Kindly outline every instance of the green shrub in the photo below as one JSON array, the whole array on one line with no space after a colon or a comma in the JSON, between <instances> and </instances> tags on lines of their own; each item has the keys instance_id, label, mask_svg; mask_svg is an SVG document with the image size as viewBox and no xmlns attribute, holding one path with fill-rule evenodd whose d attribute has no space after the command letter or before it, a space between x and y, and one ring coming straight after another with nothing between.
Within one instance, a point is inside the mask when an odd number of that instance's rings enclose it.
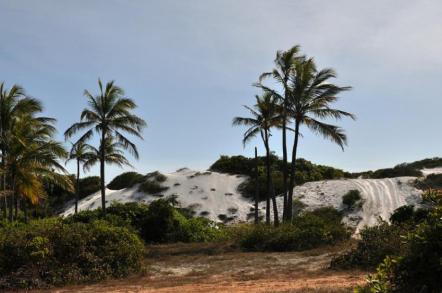
<instances>
[{"instance_id":1,"label":"green shrub","mask_svg":"<svg viewBox=\"0 0 442 293\"><path fill-rule=\"evenodd\" d=\"M429 211L427 208L421 208L415 209L413 205L406 205L398 208L394 211L390 217L390 221L394 224L402 224L406 223L413 224L417 224L423 221L428 217Z\"/></svg>"},{"instance_id":2,"label":"green shrub","mask_svg":"<svg viewBox=\"0 0 442 293\"><path fill-rule=\"evenodd\" d=\"M145 178L148 179L150 179L157 182L161 183L166 181L167 179L167 177L163 174L158 171L156 171L146 174Z\"/></svg>"},{"instance_id":3,"label":"green shrub","mask_svg":"<svg viewBox=\"0 0 442 293\"><path fill-rule=\"evenodd\" d=\"M361 208L363 203L361 195L359 190L350 190L343 196L342 201L343 205L349 210L352 210Z\"/></svg>"},{"instance_id":4,"label":"green shrub","mask_svg":"<svg viewBox=\"0 0 442 293\"><path fill-rule=\"evenodd\" d=\"M381 178L391 178L405 176L419 177L423 175L422 172L414 167L407 164L400 164L402 165L398 165L393 168L380 169L375 171L371 174L370 178L380 179Z\"/></svg>"},{"instance_id":5,"label":"green shrub","mask_svg":"<svg viewBox=\"0 0 442 293\"><path fill-rule=\"evenodd\" d=\"M333 260L332 267L341 268L355 267L374 268L387 256L400 255L406 248L406 242L405 244L400 236L407 232L410 228L409 226L390 225L386 222L382 222L379 226L367 227L361 230L359 235L360 239L356 247L345 254Z\"/></svg>"},{"instance_id":6,"label":"green shrub","mask_svg":"<svg viewBox=\"0 0 442 293\"><path fill-rule=\"evenodd\" d=\"M110 277L120 277L125 276L140 269L143 252L143 244L136 235L125 228L113 226L104 221L95 221L91 223L75 223L67 224L57 219L36 220L29 224L4 227L0 229L0 288L33 288L104 279Z\"/></svg>"},{"instance_id":7,"label":"green shrub","mask_svg":"<svg viewBox=\"0 0 442 293\"><path fill-rule=\"evenodd\" d=\"M362 288L358 288L359 292L442 292L442 282L439 281L442 274L442 210L440 206L432 212L425 221L417 226L416 230L408 234L406 240L408 244L408 249L400 256L392 258L388 257L379 266L375 274L369 278L368 284Z\"/></svg>"},{"instance_id":8,"label":"green shrub","mask_svg":"<svg viewBox=\"0 0 442 293\"><path fill-rule=\"evenodd\" d=\"M125 172L115 177L107 186L109 189L114 190L118 190L132 187L136 184L140 183L144 181L144 177L143 175L136 172Z\"/></svg>"},{"instance_id":9,"label":"green shrub","mask_svg":"<svg viewBox=\"0 0 442 293\"><path fill-rule=\"evenodd\" d=\"M414 206L412 205L406 205L396 209L390 217L390 221L394 224L404 223L413 220L414 210Z\"/></svg>"},{"instance_id":10,"label":"green shrub","mask_svg":"<svg viewBox=\"0 0 442 293\"><path fill-rule=\"evenodd\" d=\"M165 191L169 189L167 186L163 186L159 183L156 181L146 180L145 182L141 183L138 189L140 192L144 192L150 194L158 194Z\"/></svg>"},{"instance_id":11,"label":"green shrub","mask_svg":"<svg viewBox=\"0 0 442 293\"><path fill-rule=\"evenodd\" d=\"M203 242L216 240L222 236L222 232L216 224L204 218L194 218L184 216L180 211L176 209L166 200L161 199L155 201L150 204L145 218L144 218L141 229L142 238L147 242L157 243L178 242Z\"/></svg>"},{"instance_id":12,"label":"green shrub","mask_svg":"<svg viewBox=\"0 0 442 293\"><path fill-rule=\"evenodd\" d=\"M255 176L256 163L254 158L247 158L243 156L221 156L210 168L209 170L222 173L248 175L248 178L238 187L241 194L246 197L255 197L256 183L253 179ZM295 180L298 184L302 184L306 182L341 178L350 176L350 174L338 169L332 167L319 165L314 164L307 160L301 158L296 160L296 167ZM283 191L283 176L284 162L275 155L273 153L270 158L272 179L276 194L281 194ZM264 200L267 193L265 169L265 157L258 157L258 177L260 200Z\"/></svg>"},{"instance_id":13,"label":"green shrub","mask_svg":"<svg viewBox=\"0 0 442 293\"><path fill-rule=\"evenodd\" d=\"M417 179L415 183L415 186L420 189L422 190L433 189L442 189L442 174L431 174L429 175L423 179Z\"/></svg>"},{"instance_id":14,"label":"green shrub","mask_svg":"<svg viewBox=\"0 0 442 293\"><path fill-rule=\"evenodd\" d=\"M232 237L244 251L297 251L309 249L322 245L333 244L348 238L349 234L346 228L341 222L342 216L339 212L332 208L323 208L310 212L304 212L295 218L292 224L283 224L277 227L265 225L253 225L249 224L241 225L233 228Z\"/></svg>"}]
</instances>

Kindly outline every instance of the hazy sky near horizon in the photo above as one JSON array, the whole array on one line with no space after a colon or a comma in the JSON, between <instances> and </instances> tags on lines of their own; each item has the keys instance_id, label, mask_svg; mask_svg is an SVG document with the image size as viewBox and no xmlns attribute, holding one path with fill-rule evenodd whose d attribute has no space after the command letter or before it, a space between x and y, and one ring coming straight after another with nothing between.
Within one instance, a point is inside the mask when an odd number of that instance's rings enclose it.
<instances>
[{"instance_id":1,"label":"hazy sky near horizon","mask_svg":"<svg viewBox=\"0 0 442 293\"><path fill-rule=\"evenodd\" d=\"M337 84L353 86L353 90L344 94L337 107L357 114L357 121L346 120L339 122L348 134L349 144L344 153L335 145L304 130L299 155L315 162L354 171L385 167L426 157L441 156L442 146L442 1L383 0L369 1L340 0L336 1L200 0L125 1L121 0L34 1L0 0L0 81L5 81L8 87L15 83L22 85L28 94L43 100L46 115L58 118L59 138L67 127L78 120L80 112L86 105L85 88L96 94L98 76L106 81L114 79L139 106L136 112L150 124L144 133L144 141L137 141L141 157L139 161L131 160L139 172L158 170L169 172L185 166L204 170L222 154L232 155L236 154L251 155L256 144L263 155L262 144L258 139L243 149L241 141L245 129L231 127L232 117L248 115L241 105L251 105L258 91L252 85L261 73L272 69L275 51L300 44L304 53L315 58L320 67L334 67L338 73ZM281 155L280 134L272 135L272 149ZM108 179L122 171L116 168L109 168Z\"/></svg>"}]
</instances>

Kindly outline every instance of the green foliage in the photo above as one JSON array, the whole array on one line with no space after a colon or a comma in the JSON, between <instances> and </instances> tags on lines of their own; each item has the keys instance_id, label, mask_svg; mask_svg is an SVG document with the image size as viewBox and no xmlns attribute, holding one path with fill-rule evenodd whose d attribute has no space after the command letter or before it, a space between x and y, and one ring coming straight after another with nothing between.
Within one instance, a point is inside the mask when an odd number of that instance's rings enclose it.
<instances>
[{"instance_id":1,"label":"green foliage","mask_svg":"<svg viewBox=\"0 0 442 293\"><path fill-rule=\"evenodd\" d=\"M363 203L361 195L359 190L350 190L343 196L342 201L343 205L349 210L355 210L353 209L361 208Z\"/></svg>"},{"instance_id":2,"label":"green foliage","mask_svg":"<svg viewBox=\"0 0 442 293\"><path fill-rule=\"evenodd\" d=\"M75 193L64 188L50 183L50 182L43 181L44 183L45 189L47 196L40 204L36 209L35 208L36 212L35 216L39 217L40 216L54 215L65 206L66 203L75 199ZM98 176L91 176L89 177L80 178L80 190L79 199L85 198L87 196L100 190L100 180ZM76 182L76 178L75 175L69 175L69 177L72 182Z\"/></svg>"},{"instance_id":3,"label":"green foliage","mask_svg":"<svg viewBox=\"0 0 442 293\"><path fill-rule=\"evenodd\" d=\"M295 217L292 224L284 224L276 227L265 225L253 225L247 224L232 228L233 230L233 238L241 248L247 251L297 251L309 249L322 245L333 244L348 238L349 234L345 226L341 223L342 215L337 211L332 208L324 208L309 212L304 212L300 215Z\"/></svg>"},{"instance_id":4,"label":"green foliage","mask_svg":"<svg viewBox=\"0 0 442 293\"><path fill-rule=\"evenodd\" d=\"M80 178L80 191L79 198L81 199L96 192L100 190L100 177L98 176L90 176L88 177Z\"/></svg>"},{"instance_id":5,"label":"green foliage","mask_svg":"<svg viewBox=\"0 0 442 293\"><path fill-rule=\"evenodd\" d=\"M396 209L390 217L390 221L394 224L397 224L407 222L413 220L414 210L414 206L412 205L406 205Z\"/></svg>"},{"instance_id":6,"label":"green foliage","mask_svg":"<svg viewBox=\"0 0 442 293\"><path fill-rule=\"evenodd\" d=\"M420 189L422 190L433 189L442 189L442 174L431 174L426 177L422 179L417 179L415 182L415 186Z\"/></svg>"},{"instance_id":7,"label":"green foliage","mask_svg":"<svg viewBox=\"0 0 442 293\"><path fill-rule=\"evenodd\" d=\"M354 179L361 176L364 178L388 178L404 176L410 176L419 177L423 175L420 170L426 168L431 168L442 167L442 158L430 158L410 163L403 163L398 165L393 168L380 169L375 171L369 171L356 173L352 173L351 175Z\"/></svg>"},{"instance_id":8,"label":"green foliage","mask_svg":"<svg viewBox=\"0 0 442 293\"><path fill-rule=\"evenodd\" d=\"M369 280L368 284L365 288L361 288L359 292L442 292L442 285L440 278L442 271L442 210L440 206L435 208L425 221L417 226L416 230L408 234L406 238L408 244L408 248L400 257L387 258L379 266L376 273Z\"/></svg>"},{"instance_id":9,"label":"green foliage","mask_svg":"<svg viewBox=\"0 0 442 293\"><path fill-rule=\"evenodd\" d=\"M160 199L151 203L141 228L141 234L143 239L147 242L159 243L174 242L203 242L216 240L222 236L222 231L212 222L204 218L187 218L170 204L167 200Z\"/></svg>"},{"instance_id":10,"label":"green foliage","mask_svg":"<svg viewBox=\"0 0 442 293\"><path fill-rule=\"evenodd\" d=\"M160 183L165 182L167 179L167 177L163 174L158 171L156 171L146 174L145 178L148 179L150 179Z\"/></svg>"},{"instance_id":11,"label":"green foliage","mask_svg":"<svg viewBox=\"0 0 442 293\"><path fill-rule=\"evenodd\" d=\"M143 245L138 236L125 228L113 226L104 221L94 221L90 223L65 223L59 219L47 219L32 222L28 224L9 225L0 229L0 288L32 288L103 279L110 277L122 277L140 269L143 252Z\"/></svg>"},{"instance_id":12,"label":"green foliage","mask_svg":"<svg viewBox=\"0 0 442 293\"><path fill-rule=\"evenodd\" d=\"M100 209L91 211L82 211L75 215L70 216L63 220L66 223L92 223L98 220L105 221L112 225L126 228L138 234L145 242L152 243L189 242L201 242L214 241L223 237L223 231L214 223L204 218L195 218L185 209L179 209L174 207L169 199L159 199L148 205L140 203L127 203L123 204L114 202L106 211L105 217Z\"/></svg>"},{"instance_id":13,"label":"green foliage","mask_svg":"<svg viewBox=\"0 0 442 293\"><path fill-rule=\"evenodd\" d=\"M432 158L429 158L418 161L406 164L407 165L413 168L420 170L420 169L429 168L429 169L433 168L442 167L442 158L436 157Z\"/></svg>"},{"instance_id":14,"label":"green foliage","mask_svg":"<svg viewBox=\"0 0 442 293\"><path fill-rule=\"evenodd\" d=\"M380 169L375 171L371 174L370 178L378 179L383 178L391 178L395 177L408 176L419 177L423 175L421 171L407 164L400 164L402 165L398 165L393 168Z\"/></svg>"},{"instance_id":15,"label":"green foliage","mask_svg":"<svg viewBox=\"0 0 442 293\"><path fill-rule=\"evenodd\" d=\"M140 184L138 188L139 191L142 192L155 195L165 191L169 189L168 188L167 186L163 186L159 183L156 181L146 180L146 181Z\"/></svg>"},{"instance_id":16,"label":"green foliage","mask_svg":"<svg viewBox=\"0 0 442 293\"><path fill-rule=\"evenodd\" d=\"M353 267L362 267L375 268L387 255L399 255L406 249L406 245L400 237L411 228L407 226L389 225L386 221L377 226L363 228L360 232L360 239L356 247L345 254L335 259L332 263L332 267L338 267L342 268Z\"/></svg>"},{"instance_id":17,"label":"green foliage","mask_svg":"<svg viewBox=\"0 0 442 293\"><path fill-rule=\"evenodd\" d=\"M115 177L107 186L109 189L114 190L118 190L132 187L136 184L141 183L145 178L144 176L136 172L125 172Z\"/></svg>"},{"instance_id":18,"label":"green foliage","mask_svg":"<svg viewBox=\"0 0 442 293\"><path fill-rule=\"evenodd\" d=\"M248 158L241 156L221 156L210 168L210 170L222 173L247 175L249 178L239 186L239 190L244 197L255 197L256 183L254 179L256 163L254 158ZM296 168L295 179L298 185L306 182L342 178L351 176L350 174L338 169L326 166L318 165L312 163L304 159L296 159ZM281 194L283 191L283 172L284 162L273 154L270 156L272 169L272 179L276 194ZM258 157L258 178L260 199L264 200L267 193L267 189L265 169L265 157ZM289 168L289 162L286 167Z\"/></svg>"},{"instance_id":19,"label":"green foliage","mask_svg":"<svg viewBox=\"0 0 442 293\"><path fill-rule=\"evenodd\" d=\"M423 221L428 217L429 211L429 210L425 208L421 208L415 209L413 205L406 205L400 207L396 209L390 217L390 221L394 224L402 224L406 223L411 224L417 224Z\"/></svg>"}]
</instances>

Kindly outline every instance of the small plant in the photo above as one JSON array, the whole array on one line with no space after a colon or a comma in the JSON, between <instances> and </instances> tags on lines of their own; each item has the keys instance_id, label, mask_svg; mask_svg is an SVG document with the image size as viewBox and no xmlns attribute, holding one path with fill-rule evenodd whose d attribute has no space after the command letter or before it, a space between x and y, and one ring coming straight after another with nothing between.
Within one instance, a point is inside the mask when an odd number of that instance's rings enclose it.
<instances>
[{"instance_id":1,"label":"small plant","mask_svg":"<svg viewBox=\"0 0 442 293\"><path fill-rule=\"evenodd\" d=\"M156 172L152 172L145 175L144 178L147 179L153 180L161 183L166 181L168 177L158 171L154 171Z\"/></svg>"},{"instance_id":2,"label":"small plant","mask_svg":"<svg viewBox=\"0 0 442 293\"><path fill-rule=\"evenodd\" d=\"M238 209L234 207L230 207L229 209L228 207L228 213L231 214L236 214L238 211Z\"/></svg>"},{"instance_id":3,"label":"small plant","mask_svg":"<svg viewBox=\"0 0 442 293\"><path fill-rule=\"evenodd\" d=\"M349 190L342 198L342 202L344 206L345 206L347 210L352 210L359 209L362 207L363 203L361 195L359 190Z\"/></svg>"},{"instance_id":4,"label":"small plant","mask_svg":"<svg viewBox=\"0 0 442 293\"><path fill-rule=\"evenodd\" d=\"M136 184L143 182L145 180L145 176L142 175L136 172L126 172L117 176L109 183L107 187L112 190L118 190L132 187Z\"/></svg>"},{"instance_id":5,"label":"small plant","mask_svg":"<svg viewBox=\"0 0 442 293\"><path fill-rule=\"evenodd\" d=\"M169 187L165 186L163 186L159 183L155 181L147 180L141 184L140 185L138 188L138 189L140 192L144 192L150 194L158 194L165 191L169 189Z\"/></svg>"},{"instance_id":6,"label":"small plant","mask_svg":"<svg viewBox=\"0 0 442 293\"><path fill-rule=\"evenodd\" d=\"M219 220L223 221L223 222L227 220L228 216L227 218L227 215L223 214L219 214L218 217Z\"/></svg>"}]
</instances>

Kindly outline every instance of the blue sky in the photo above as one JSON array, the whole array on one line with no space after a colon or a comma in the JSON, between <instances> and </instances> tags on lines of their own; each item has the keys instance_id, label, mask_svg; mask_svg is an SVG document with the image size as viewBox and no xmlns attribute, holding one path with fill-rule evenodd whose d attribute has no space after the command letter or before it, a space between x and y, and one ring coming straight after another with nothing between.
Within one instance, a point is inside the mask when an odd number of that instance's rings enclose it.
<instances>
[{"instance_id":1,"label":"blue sky","mask_svg":"<svg viewBox=\"0 0 442 293\"><path fill-rule=\"evenodd\" d=\"M10 87L14 82L24 86L27 93L44 101L45 114L58 119L59 139L70 124L77 121L86 101L82 94L85 88L96 93L98 76L105 80L114 79L139 106L136 112L148 122L144 141L137 141L141 156L139 161L132 160L138 171L145 172L158 169L167 172L184 166L204 170L222 154L236 154L251 155L255 144L264 152L259 140L243 148L241 140L244 129L231 127L231 118L247 114L241 105L252 103L257 90L251 86L261 73L272 68L275 51L299 44L307 55L315 57L319 67L334 67L338 73L337 84L353 86L353 91L345 93L337 106L358 115L358 121L340 121L349 136L349 147L343 152L334 145L305 131L299 150L301 156L316 162L355 171L391 166L401 162L442 155L442 114L442 1L432 1L352 1L284 1L252 0L124 1L112 0L40 1L0 0L0 79ZM271 148L281 155L280 136L275 132ZM122 171L115 168L109 168L108 179Z\"/></svg>"}]
</instances>

